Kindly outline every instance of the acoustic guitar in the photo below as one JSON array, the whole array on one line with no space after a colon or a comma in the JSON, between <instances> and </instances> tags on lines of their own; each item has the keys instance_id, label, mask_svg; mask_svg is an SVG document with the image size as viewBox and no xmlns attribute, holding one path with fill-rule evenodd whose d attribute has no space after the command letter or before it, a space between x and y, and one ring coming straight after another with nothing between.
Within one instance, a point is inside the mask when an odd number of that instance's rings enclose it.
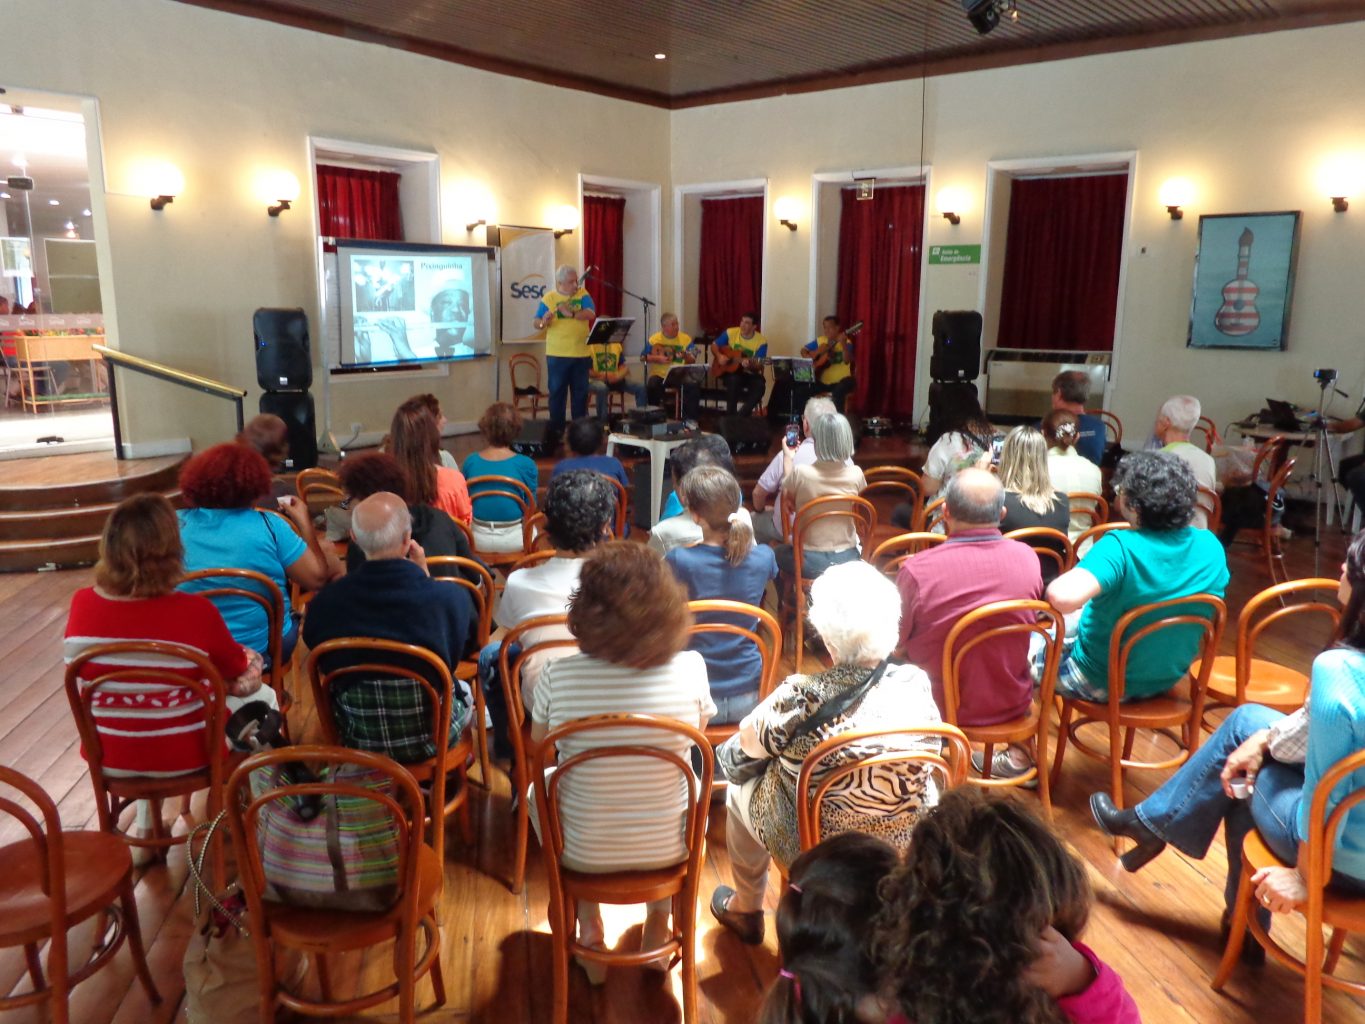
<instances>
[{"instance_id":1,"label":"acoustic guitar","mask_svg":"<svg viewBox=\"0 0 1365 1024\"><path fill-rule=\"evenodd\" d=\"M718 378L745 369L744 363L749 360L761 362L754 357L741 356L736 350L731 349L732 355L726 356L717 351L714 346L728 343L728 337L723 334L713 342L713 356L711 364L711 371L714 377ZM756 372L761 372L761 364Z\"/></svg>"},{"instance_id":2,"label":"acoustic guitar","mask_svg":"<svg viewBox=\"0 0 1365 1024\"><path fill-rule=\"evenodd\" d=\"M818 347L813 357L813 367L817 373L827 366L831 357L833 345L828 341ZM854 337L863 330L865 323L858 320L842 333L848 338Z\"/></svg>"},{"instance_id":3,"label":"acoustic guitar","mask_svg":"<svg viewBox=\"0 0 1365 1024\"><path fill-rule=\"evenodd\" d=\"M1219 332L1229 336L1244 336L1253 332L1259 327L1259 313L1254 305L1260 289L1248 279L1249 262L1254 236L1250 228L1245 228L1239 239L1237 276L1222 288L1223 303L1215 315L1215 327Z\"/></svg>"}]
</instances>

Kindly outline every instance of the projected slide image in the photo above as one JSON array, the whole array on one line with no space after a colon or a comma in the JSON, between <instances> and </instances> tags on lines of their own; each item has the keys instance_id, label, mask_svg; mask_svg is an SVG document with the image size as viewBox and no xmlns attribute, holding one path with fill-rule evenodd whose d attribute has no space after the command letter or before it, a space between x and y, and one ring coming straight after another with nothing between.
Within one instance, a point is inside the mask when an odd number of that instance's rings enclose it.
<instances>
[{"instance_id":1,"label":"projected slide image","mask_svg":"<svg viewBox=\"0 0 1365 1024\"><path fill-rule=\"evenodd\" d=\"M480 340L472 297L475 285L471 256L461 255L423 255L401 260L351 255L350 277L352 284L354 362L375 364L459 358L489 353L492 339Z\"/></svg>"},{"instance_id":2,"label":"projected slide image","mask_svg":"<svg viewBox=\"0 0 1365 1024\"><path fill-rule=\"evenodd\" d=\"M413 261L369 258L352 258L352 282L354 290L354 309L361 313L410 312L415 310L413 284Z\"/></svg>"}]
</instances>

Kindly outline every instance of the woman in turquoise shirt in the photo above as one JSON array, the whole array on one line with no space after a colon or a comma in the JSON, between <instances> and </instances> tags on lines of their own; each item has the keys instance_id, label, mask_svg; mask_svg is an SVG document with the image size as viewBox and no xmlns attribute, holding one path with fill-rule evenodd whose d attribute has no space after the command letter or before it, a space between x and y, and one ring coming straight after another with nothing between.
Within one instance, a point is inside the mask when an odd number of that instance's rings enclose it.
<instances>
[{"instance_id":1,"label":"woman in turquoise shirt","mask_svg":"<svg viewBox=\"0 0 1365 1024\"><path fill-rule=\"evenodd\" d=\"M1365 748L1365 535L1363 531L1351 541L1342 570L1339 595L1344 611L1332 646L1314 660L1309 702L1290 716L1251 703L1236 708L1207 742L1154 794L1131 810L1117 810L1106 793L1091 795L1091 810L1103 831L1136 840L1139 845L1121 858L1125 869L1135 871L1171 844L1193 858L1203 858L1220 824L1225 824L1228 867L1225 900L1229 911L1235 901L1244 838L1254 826L1268 847L1286 864L1297 865L1306 835L1309 809L1317 782L1336 761ZM1365 806L1356 806L1346 815L1334 852L1332 886L1365 896ZM1288 913L1307 898L1306 882L1298 867L1265 868L1253 877L1264 923L1271 912ZM1349 791L1365 786L1365 771L1360 771L1338 788L1328 810ZM1244 958L1264 960L1264 949L1253 942L1244 947ZM1249 786L1250 798L1236 797Z\"/></svg>"},{"instance_id":2,"label":"woman in turquoise shirt","mask_svg":"<svg viewBox=\"0 0 1365 1024\"><path fill-rule=\"evenodd\" d=\"M512 450L511 446L521 434L522 417L510 403L500 402L490 406L479 421L479 428L487 444L485 448L466 457L461 468L467 483L473 507L472 530L475 550L482 552L506 552L519 550L523 547L522 526L522 508L512 499L495 495L481 499L482 492L512 489L507 485L471 483L478 477L498 476L511 478L524 483L535 496L538 486L538 468L533 460Z\"/></svg>"}]
</instances>

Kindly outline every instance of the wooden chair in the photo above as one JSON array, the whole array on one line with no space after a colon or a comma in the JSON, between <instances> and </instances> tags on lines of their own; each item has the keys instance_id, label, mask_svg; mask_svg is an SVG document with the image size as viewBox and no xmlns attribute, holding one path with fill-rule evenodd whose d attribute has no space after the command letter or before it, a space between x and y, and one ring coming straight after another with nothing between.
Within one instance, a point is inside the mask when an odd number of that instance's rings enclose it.
<instances>
[{"instance_id":1,"label":"wooden chair","mask_svg":"<svg viewBox=\"0 0 1365 1024\"><path fill-rule=\"evenodd\" d=\"M798 673L803 671L804 651L806 596L813 581L804 578L803 553L805 532L815 523L843 518L852 520L865 558L878 521L876 510L869 500L851 495L830 495L808 501L796 511L793 532L794 575L790 591L789 614L795 618L795 666Z\"/></svg>"},{"instance_id":2,"label":"wooden chair","mask_svg":"<svg viewBox=\"0 0 1365 1024\"><path fill-rule=\"evenodd\" d=\"M1206 519L1206 528L1216 534L1220 530L1222 521L1222 503L1221 496L1217 490L1198 484L1197 487L1196 506L1204 512Z\"/></svg>"},{"instance_id":3,"label":"wooden chair","mask_svg":"<svg viewBox=\"0 0 1365 1024\"><path fill-rule=\"evenodd\" d=\"M508 575L522 569L531 568L561 555L557 549L546 547L531 552L523 557L508 570Z\"/></svg>"},{"instance_id":4,"label":"wooden chair","mask_svg":"<svg viewBox=\"0 0 1365 1024\"><path fill-rule=\"evenodd\" d=\"M1334 977L1347 935L1365 933L1365 897L1337 893L1330 889L1335 843L1347 814L1365 799L1365 786L1349 790L1328 812L1328 803L1339 788L1350 784L1353 774L1365 767L1365 751L1358 751L1332 764L1314 788L1309 810L1306 850L1297 867L1305 877L1308 897L1298 908L1306 920L1307 941L1304 960L1300 960L1270 936L1252 911L1255 887L1251 878L1258 869L1284 865L1253 828L1244 841L1239 887L1226 948L1211 987L1220 992L1238 963L1247 928L1272 958L1305 978L1305 1024L1321 1024L1323 986L1365 997L1365 983ZM1332 936L1324 951L1323 926L1332 927Z\"/></svg>"},{"instance_id":5,"label":"wooden chair","mask_svg":"<svg viewBox=\"0 0 1365 1024\"><path fill-rule=\"evenodd\" d=\"M1062 705L1056 754L1052 770L1051 787L1056 787L1069 740L1085 756L1109 765L1112 796L1116 807L1123 807L1123 773L1125 769L1165 770L1182 765L1198 747L1206 686L1226 619L1226 608L1221 598L1208 594L1196 594L1135 607L1117 621L1109 644L1107 702L1093 702L1058 694ZM1158 631L1181 627L1197 628L1200 633L1199 655L1186 679L1164 695L1124 703L1125 675L1130 656L1139 642L1170 642L1152 638ZM1161 733L1176 741L1177 753L1156 761L1139 761L1131 756L1138 729ZM1095 723L1107 726L1109 744L1107 752L1092 744L1079 732L1085 725Z\"/></svg>"},{"instance_id":6,"label":"wooden chair","mask_svg":"<svg viewBox=\"0 0 1365 1024\"><path fill-rule=\"evenodd\" d=\"M295 485L298 496L311 511L319 511L323 508L338 504L346 498L345 489L338 475L330 469L319 467L312 467L301 470L296 476Z\"/></svg>"},{"instance_id":7,"label":"wooden chair","mask_svg":"<svg viewBox=\"0 0 1365 1024\"><path fill-rule=\"evenodd\" d=\"M546 514L542 511L537 511L523 521L523 556L539 551L552 550L553 546L546 530L548 520ZM513 570L519 566L519 562L513 566Z\"/></svg>"},{"instance_id":8,"label":"wooden chair","mask_svg":"<svg viewBox=\"0 0 1365 1024\"><path fill-rule=\"evenodd\" d=\"M541 366L536 357L525 353L518 353L510 357L508 365L513 394L513 406L520 412L529 412L532 420L539 416L542 404L547 403L548 395L541 387Z\"/></svg>"},{"instance_id":9,"label":"wooden chair","mask_svg":"<svg viewBox=\"0 0 1365 1024\"><path fill-rule=\"evenodd\" d=\"M908 530L918 531L923 503L922 481L919 474L909 469L897 466L875 466L865 471L864 475L867 483L859 495L875 501L887 495L897 504L904 503L910 506L912 514ZM889 513L886 517L887 524L895 528L890 522ZM882 511L879 507L879 520Z\"/></svg>"},{"instance_id":10,"label":"wooden chair","mask_svg":"<svg viewBox=\"0 0 1365 1024\"><path fill-rule=\"evenodd\" d=\"M1131 529L1131 524L1126 521L1119 521L1103 523L1083 531L1073 542L1076 562L1080 560L1091 545L1101 537L1112 530L1124 530Z\"/></svg>"},{"instance_id":11,"label":"wooden chair","mask_svg":"<svg viewBox=\"0 0 1365 1024\"><path fill-rule=\"evenodd\" d=\"M71 1019L68 1002L71 988L107 964L127 938L139 981L152 1004L162 1003L146 962L133 884L133 864L129 849L118 837L103 831L63 831L57 805L36 782L8 767L0 766L0 817L14 817L26 836L0 848L0 948L23 947L32 990L18 995L0 996L0 1011L43 1005L52 1024L67 1024ZM69 964L68 929L98 914L107 914L115 925L86 964ZM38 947L48 941L48 975L45 979Z\"/></svg>"},{"instance_id":12,"label":"wooden chair","mask_svg":"<svg viewBox=\"0 0 1365 1024\"><path fill-rule=\"evenodd\" d=\"M75 719L94 794L100 831L119 836L128 846L152 850L157 859L164 861L170 848L184 843L184 837L168 834L161 816L161 801L175 797L187 799L199 790L207 790L206 820L212 820L222 808L223 787L230 760L225 741L226 693L223 680L208 658L194 649L178 644L149 641L123 641L89 647L66 664L65 691ZM166 777L111 775L105 773L103 743L92 705L99 694L114 685L130 682L189 691L203 712L204 768L191 773ZM119 826L124 815L141 799L151 804L151 836L131 836ZM224 879L221 843L211 853L213 885L220 888ZM82 683L81 670L90 663L102 666L94 680ZM196 679L172 671L176 665L194 669Z\"/></svg>"},{"instance_id":13,"label":"wooden chair","mask_svg":"<svg viewBox=\"0 0 1365 1024\"><path fill-rule=\"evenodd\" d=\"M946 534L922 532L912 532L898 535L881 542L873 551L871 562L877 569L894 581L898 575L900 567L904 562L921 551L945 542L947 538Z\"/></svg>"},{"instance_id":14,"label":"wooden chair","mask_svg":"<svg viewBox=\"0 0 1365 1024\"><path fill-rule=\"evenodd\" d=\"M605 474L599 474L613 486L616 494L616 511L613 528L613 536L618 539L625 539L629 528L628 523L629 493L623 484L616 477Z\"/></svg>"},{"instance_id":15,"label":"wooden chair","mask_svg":"<svg viewBox=\"0 0 1365 1024\"><path fill-rule=\"evenodd\" d=\"M1294 469L1297 460L1290 458L1285 460L1271 478L1266 498L1263 520L1258 539L1260 543L1267 568L1268 576L1272 584L1290 581L1285 563L1279 525L1274 521L1274 507L1276 499L1283 489Z\"/></svg>"},{"instance_id":16,"label":"wooden chair","mask_svg":"<svg viewBox=\"0 0 1365 1024\"><path fill-rule=\"evenodd\" d=\"M245 760L229 779L227 806L236 859L249 914L251 939L255 948L261 1021L275 1021L277 1007L315 1016L350 1016L395 998L399 1003L398 1020L404 1024L415 1022L415 981L429 972L438 1008L446 999L440 961L440 932L437 908L445 877L439 853L423 840L424 815L422 794L412 774L391 759L367 752L330 746L304 745L260 752ZM260 813L269 802L308 794L356 797L374 801L391 812L398 849L398 896L390 909L371 912L337 911L299 907L265 898L266 881L257 832ZM395 981L384 988L334 1002L328 958L377 945L393 940ZM252 797L250 775L257 769L272 769L290 761L361 769L384 776L394 795L345 781L328 780L281 786ZM285 948L311 956L316 968L322 1000L310 1000L285 989L276 977L275 953ZM419 957L416 940L419 927L426 943ZM443 824L436 809L435 833L440 834Z\"/></svg>"},{"instance_id":17,"label":"wooden chair","mask_svg":"<svg viewBox=\"0 0 1365 1024\"><path fill-rule=\"evenodd\" d=\"M1027 527L1008 532L1003 536L1029 545L1039 557L1041 566L1050 561L1056 565L1054 577L1068 570L1076 561L1074 548L1067 534L1061 531L1046 527Z\"/></svg>"},{"instance_id":18,"label":"wooden chair","mask_svg":"<svg viewBox=\"0 0 1365 1024\"><path fill-rule=\"evenodd\" d=\"M1108 502L1102 495L1091 492L1069 492L1067 496L1069 500L1070 510L1072 517L1079 515L1089 517L1091 528L1107 523L1110 515L1110 507Z\"/></svg>"},{"instance_id":19,"label":"wooden chair","mask_svg":"<svg viewBox=\"0 0 1365 1024\"><path fill-rule=\"evenodd\" d=\"M675 720L644 715L598 715L566 723L551 731L535 754L532 775L550 893L549 915L553 941L554 1024L568 1024L569 957L607 965L641 966L671 955L681 956L683 1021L690 1024L698 1022L695 950L697 905L713 776L713 755L705 736L695 728ZM605 873L574 871L561 864L564 846L559 790L567 777L585 766L601 767L612 758L649 759L678 770L688 794L683 829L687 858L674 866L658 869ZM672 932L663 944L650 950L610 951L586 947L575 940L577 901L625 905L649 903L667 898L672 900ZM581 744L587 735L609 731L622 734L620 745L593 747L569 757L550 770L558 746L571 738ZM662 745L681 741L691 743L700 756L700 770L695 772L689 758Z\"/></svg>"},{"instance_id":20,"label":"wooden chair","mask_svg":"<svg viewBox=\"0 0 1365 1024\"><path fill-rule=\"evenodd\" d=\"M1266 629L1283 619L1309 614L1325 615L1334 631L1340 619L1341 611L1334 599L1339 585L1337 580L1326 578L1308 578L1274 585L1258 593L1248 600L1237 619L1235 655L1214 657L1206 689L1206 703L1211 706L1234 707L1247 703L1260 704L1288 714L1304 705L1309 687L1309 676L1292 668L1255 656L1256 644ZM1289 603L1284 599L1291 596L1305 598Z\"/></svg>"},{"instance_id":21,"label":"wooden chair","mask_svg":"<svg viewBox=\"0 0 1365 1024\"><path fill-rule=\"evenodd\" d=\"M954 726L935 722L887 729L873 728L842 732L825 739L810 751L802 762L796 789L796 806L799 843L802 851L809 850L822 839L820 826L823 803L835 785L858 773L885 766L924 766L941 773L944 787L949 788L964 783L970 763L970 747L964 734ZM938 738L947 749L882 749L869 756L848 755L849 748L870 746L868 741L898 737L903 745L915 740ZM814 776L821 770L823 775L817 784ZM839 761L841 754L849 759ZM834 765L824 765L833 759Z\"/></svg>"},{"instance_id":22,"label":"wooden chair","mask_svg":"<svg viewBox=\"0 0 1365 1024\"><path fill-rule=\"evenodd\" d=\"M960 728L969 741L983 745L983 777L972 782L985 787L1022 786L1035 779L1046 816L1053 818L1047 756L1048 718L1052 707L1065 627L1061 614L1047 602L1034 600L1009 600L985 604L959 619L944 641L942 671L944 701L942 709L945 721ZM1037 699L1022 718L990 725L965 725L959 722L964 660L976 648L985 643L998 643L1011 636L1029 638L1036 633L1046 644L1045 664ZM992 777L992 761L996 746L1031 742L1034 746L1034 766L1021 776L1005 779ZM992 685L991 679L977 680L976 685ZM1028 652L1025 644L1023 665L1027 666Z\"/></svg>"},{"instance_id":23,"label":"wooden chair","mask_svg":"<svg viewBox=\"0 0 1365 1024\"><path fill-rule=\"evenodd\" d=\"M1206 416L1201 415L1195 427L1191 432L1191 441L1194 442L1196 437L1202 433L1204 450L1211 455L1215 444L1221 443L1222 439L1213 420Z\"/></svg>"},{"instance_id":24,"label":"wooden chair","mask_svg":"<svg viewBox=\"0 0 1365 1024\"><path fill-rule=\"evenodd\" d=\"M473 547L473 551L489 568L503 568L516 562L530 550L527 546L528 521L536 512L535 494L524 482L508 477L487 475L470 478L466 481L471 497L471 503L476 512L481 500L491 497L501 497L515 502L520 510L520 518L523 524L523 546L521 550L506 552L486 552ZM482 488L476 494L475 487Z\"/></svg>"},{"instance_id":25,"label":"wooden chair","mask_svg":"<svg viewBox=\"0 0 1365 1024\"><path fill-rule=\"evenodd\" d=\"M530 736L530 719L524 703L521 680L522 670L528 657L551 649L577 646L577 640L570 635L563 635L524 646L516 656L511 655L511 648L522 644L523 638L532 631L545 629L560 630L567 634L567 615L549 615L528 619L509 630L503 637L498 660L499 674L508 720L509 742L512 748L511 775L515 829L514 853L509 888L514 894L521 892L524 882L528 844L529 812L526 796L531 784L531 760L536 751Z\"/></svg>"},{"instance_id":26,"label":"wooden chair","mask_svg":"<svg viewBox=\"0 0 1365 1024\"><path fill-rule=\"evenodd\" d=\"M474 751L469 724L454 743L450 742L453 681L446 663L429 650L413 645L368 636L331 639L310 650L304 666L311 685L321 735L325 745L345 747L333 703L333 687L360 680L408 680L423 692L431 714L431 740L436 752L432 757L402 766L416 781L427 788L426 817L432 828L431 844L440 863L444 863L444 823L446 814L458 811L465 841L471 841L467 767ZM344 652L349 663L324 666L330 656ZM454 773L459 783L455 794L447 796L447 778ZM423 672L428 670L439 681L434 684Z\"/></svg>"},{"instance_id":27,"label":"wooden chair","mask_svg":"<svg viewBox=\"0 0 1365 1024\"><path fill-rule=\"evenodd\" d=\"M275 582L265 574L252 570L232 568L209 568L186 573L181 581L202 580L242 580L244 585L236 586L225 584L203 589L197 589L193 592L208 599L223 598L243 600L259 607L266 616L269 637L267 654L268 658L267 682L275 692L281 714L285 716L283 724L287 735L287 713L292 706L292 698L284 685L289 667L282 655L283 629L286 612L284 595Z\"/></svg>"},{"instance_id":28,"label":"wooden chair","mask_svg":"<svg viewBox=\"0 0 1365 1024\"><path fill-rule=\"evenodd\" d=\"M475 559L458 556L429 556L426 563L434 579L460 586L470 594L477 616L477 646L480 651L489 643L493 629L492 612L496 596L495 582L489 570ZM455 667L454 678L469 685L473 700L473 726L480 764L482 784L487 788L490 778L489 746L485 716L486 709L483 691L478 679L478 657L464 658ZM434 571L444 567L457 570L449 575L439 575Z\"/></svg>"},{"instance_id":29,"label":"wooden chair","mask_svg":"<svg viewBox=\"0 0 1365 1024\"><path fill-rule=\"evenodd\" d=\"M1106 443L1117 444L1121 445L1123 436L1123 426L1120 418L1110 411L1102 409L1088 409L1086 413L1100 419L1104 426L1106 434Z\"/></svg>"},{"instance_id":30,"label":"wooden chair","mask_svg":"<svg viewBox=\"0 0 1365 1024\"><path fill-rule=\"evenodd\" d=\"M775 687L782 650L782 631L775 617L762 608L742 602L719 599L690 600L689 607L693 615L693 622L688 635L694 638L703 634L724 634L738 636L754 644L760 654L759 701L766 699ZM739 726L734 723L708 725L704 731L708 740L714 747L737 732ZM753 626L745 626L741 620L753 620Z\"/></svg>"},{"instance_id":31,"label":"wooden chair","mask_svg":"<svg viewBox=\"0 0 1365 1024\"><path fill-rule=\"evenodd\" d=\"M946 513L946 495L941 495L929 501L924 507L920 519L920 529L927 532L938 532L937 528L944 524Z\"/></svg>"}]
</instances>

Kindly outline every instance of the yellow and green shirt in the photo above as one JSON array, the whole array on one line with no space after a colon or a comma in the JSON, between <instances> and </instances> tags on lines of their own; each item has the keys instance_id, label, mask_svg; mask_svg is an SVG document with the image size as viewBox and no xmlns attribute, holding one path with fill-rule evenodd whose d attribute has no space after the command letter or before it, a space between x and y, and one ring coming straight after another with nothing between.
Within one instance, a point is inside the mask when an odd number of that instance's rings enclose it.
<instances>
[{"instance_id":1,"label":"yellow and green shirt","mask_svg":"<svg viewBox=\"0 0 1365 1024\"><path fill-rule=\"evenodd\" d=\"M764 359L767 354L767 343L763 334L757 330L748 340L742 338L740 327L733 327L726 330L724 345L742 358L751 358Z\"/></svg>"},{"instance_id":2,"label":"yellow and green shirt","mask_svg":"<svg viewBox=\"0 0 1365 1024\"><path fill-rule=\"evenodd\" d=\"M657 352L662 352L670 357L671 363L649 363L649 377L665 377L674 366L685 364L684 353L694 351L693 339L687 334L681 331L671 340L660 331L651 336L644 348L643 355L647 357Z\"/></svg>"},{"instance_id":3,"label":"yellow and green shirt","mask_svg":"<svg viewBox=\"0 0 1365 1024\"><path fill-rule=\"evenodd\" d=\"M594 302L586 290L580 287L572 296L566 296L555 291L546 292L536 312L536 319L543 319L554 309L554 319L546 329L546 356L572 358L585 358L590 356L585 342L592 327L586 321L567 317L557 311L560 304L567 303L575 310L587 309L595 310Z\"/></svg>"},{"instance_id":4,"label":"yellow and green shirt","mask_svg":"<svg viewBox=\"0 0 1365 1024\"><path fill-rule=\"evenodd\" d=\"M593 361L593 370L598 373L613 374L619 372L622 360L622 345L618 342L610 342L606 344L589 346L589 353Z\"/></svg>"},{"instance_id":5,"label":"yellow and green shirt","mask_svg":"<svg viewBox=\"0 0 1365 1024\"><path fill-rule=\"evenodd\" d=\"M853 339L847 339L833 345L829 352L829 361L819 372L818 377L819 383L832 385L852 375ZM805 352L813 359L821 347L830 341L823 335L805 345Z\"/></svg>"}]
</instances>

